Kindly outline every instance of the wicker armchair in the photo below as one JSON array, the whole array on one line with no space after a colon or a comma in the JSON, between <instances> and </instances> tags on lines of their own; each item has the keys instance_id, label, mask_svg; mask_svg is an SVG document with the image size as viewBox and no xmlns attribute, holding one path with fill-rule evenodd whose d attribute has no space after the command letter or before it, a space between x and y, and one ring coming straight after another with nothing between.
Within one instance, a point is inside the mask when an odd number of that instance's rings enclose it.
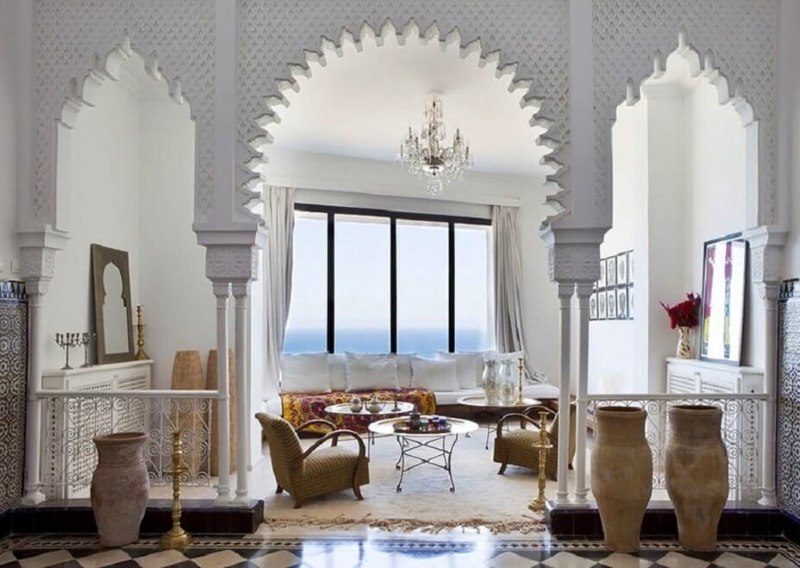
<instances>
[{"instance_id":1,"label":"wicker armchair","mask_svg":"<svg viewBox=\"0 0 800 568\"><path fill-rule=\"evenodd\" d=\"M359 486L369 484L368 463L365 454L365 444L358 434L349 430L335 430L333 423L323 420L315 420L307 422L295 430L287 421L280 417L269 413L259 413L255 416L261 424L265 437L268 442L273 470L278 484L276 493L280 494L285 490L295 498L295 508L299 508L306 499L351 488L359 500L363 499ZM324 423L334 430L315 442L304 452L301 446L297 432L310 425ZM358 452L337 446L340 436L351 436L358 442ZM332 443L330 447L320 447L329 439Z\"/></svg>"},{"instance_id":2,"label":"wicker armchair","mask_svg":"<svg viewBox=\"0 0 800 568\"><path fill-rule=\"evenodd\" d=\"M498 474L503 475L508 464L516 465L529 468L538 471L538 452L532 447L539 442L540 434L538 424L539 411L544 411L550 414L552 418L547 429L548 441L553 447L547 451L545 474L548 479L556 480L557 476L558 442L558 425L561 413L542 406L527 407L522 413L512 413L504 415L498 422L493 457L494 462L501 464ZM570 470L575 452L575 415L576 407L573 402L569 407L569 453L568 462ZM507 422L513 420L520 420L520 429L503 432ZM526 429L526 424L534 425L531 429Z\"/></svg>"}]
</instances>

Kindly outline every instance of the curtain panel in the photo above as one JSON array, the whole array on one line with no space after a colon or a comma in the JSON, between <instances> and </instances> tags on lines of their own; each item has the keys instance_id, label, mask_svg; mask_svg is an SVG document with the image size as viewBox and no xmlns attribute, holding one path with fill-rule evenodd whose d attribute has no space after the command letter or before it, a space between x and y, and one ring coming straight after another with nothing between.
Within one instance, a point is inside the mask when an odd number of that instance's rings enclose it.
<instances>
[{"instance_id":1,"label":"curtain panel","mask_svg":"<svg viewBox=\"0 0 800 568\"><path fill-rule=\"evenodd\" d=\"M265 351L267 375L266 396L280 392L279 382L280 374L280 364L289 312L291 295L294 218L294 188L271 186L265 191L264 201L266 209L265 214L268 233L268 244L265 257L266 324L265 328L266 342Z\"/></svg>"}]
</instances>

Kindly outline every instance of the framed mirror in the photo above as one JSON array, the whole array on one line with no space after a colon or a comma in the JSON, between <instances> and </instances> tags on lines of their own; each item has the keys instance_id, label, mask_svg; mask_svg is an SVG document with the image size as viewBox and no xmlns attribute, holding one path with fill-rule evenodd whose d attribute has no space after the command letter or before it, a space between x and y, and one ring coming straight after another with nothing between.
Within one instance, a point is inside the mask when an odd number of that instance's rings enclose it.
<instances>
[{"instance_id":1,"label":"framed mirror","mask_svg":"<svg viewBox=\"0 0 800 568\"><path fill-rule=\"evenodd\" d=\"M700 359L739 365L741 356L748 245L741 237L740 233L709 241L704 244L701 316Z\"/></svg>"},{"instance_id":2,"label":"framed mirror","mask_svg":"<svg viewBox=\"0 0 800 568\"><path fill-rule=\"evenodd\" d=\"M134 350L131 305L130 280L128 258L128 252L102 246L97 244L91 244L91 264L97 361L100 364L134 360Z\"/></svg>"}]
</instances>

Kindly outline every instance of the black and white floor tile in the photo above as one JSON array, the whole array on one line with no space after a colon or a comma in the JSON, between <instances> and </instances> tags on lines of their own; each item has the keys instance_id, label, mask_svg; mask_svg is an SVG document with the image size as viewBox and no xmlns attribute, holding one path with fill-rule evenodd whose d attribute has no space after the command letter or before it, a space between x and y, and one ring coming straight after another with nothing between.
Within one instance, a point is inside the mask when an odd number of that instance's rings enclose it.
<instances>
[{"instance_id":1,"label":"black and white floor tile","mask_svg":"<svg viewBox=\"0 0 800 568\"><path fill-rule=\"evenodd\" d=\"M741 568L772 567L785 568L800 566L800 549L787 541L763 542L723 542L714 553L689 553L681 550L675 542L646 542L638 555L608 553L598 542L580 541L571 542L525 539L510 540L479 535L473 539L399 538L384 536L368 536L361 538L276 538L253 536L238 538L200 538L185 552L159 550L157 539L143 539L124 549L103 549L91 537L44 536L12 537L0 541L0 566L30 568L66 567L74 568L129 567L153 568L172 567L197 567L328 568L362 567L369 568L412 566L416 568L439 567L457 568L466 567L517 568L529 567L570 568L606 567L611 568L665 567L676 568L703 568L710 567Z\"/></svg>"}]
</instances>

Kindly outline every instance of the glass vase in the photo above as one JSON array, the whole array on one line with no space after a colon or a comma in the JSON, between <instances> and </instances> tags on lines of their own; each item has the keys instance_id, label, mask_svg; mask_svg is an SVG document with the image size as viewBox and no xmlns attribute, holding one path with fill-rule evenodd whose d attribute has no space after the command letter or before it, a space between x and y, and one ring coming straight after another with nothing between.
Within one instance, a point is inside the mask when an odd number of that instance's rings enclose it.
<instances>
[{"instance_id":1,"label":"glass vase","mask_svg":"<svg viewBox=\"0 0 800 568\"><path fill-rule=\"evenodd\" d=\"M676 357L683 359L695 359L692 328L684 326L678 326L679 336L676 351Z\"/></svg>"},{"instance_id":2,"label":"glass vase","mask_svg":"<svg viewBox=\"0 0 800 568\"><path fill-rule=\"evenodd\" d=\"M486 360L484 363L484 368L482 378L482 382L485 393L486 401L488 405L496 405L498 401L498 387L497 364L497 360Z\"/></svg>"},{"instance_id":3,"label":"glass vase","mask_svg":"<svg viewBox=\"0 0 800 568\"><path fill-rule=\"evenodd\" d=\"M510 359L505 359L500 362L498 373L499 397L501 405L512 405L516 399L516 394L517 380L513 361Z\"/></svg>"}]
</instances>

